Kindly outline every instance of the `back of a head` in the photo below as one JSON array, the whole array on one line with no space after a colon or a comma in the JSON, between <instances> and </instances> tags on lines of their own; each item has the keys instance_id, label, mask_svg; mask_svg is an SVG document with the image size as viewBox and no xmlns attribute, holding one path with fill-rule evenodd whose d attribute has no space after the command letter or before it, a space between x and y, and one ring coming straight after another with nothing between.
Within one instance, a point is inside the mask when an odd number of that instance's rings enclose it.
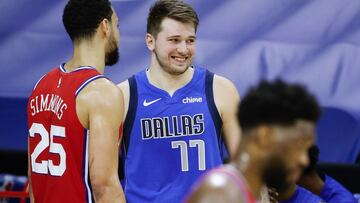
<instances>
[{"instance_id":1,"label":"back of a head","mask_svg":"<svg viewBox=\"0 0 360 203\"><path fill-rule=\"evenodd\" d=\"M63 22L64 26L72 41L74 42L81 39L88 39L92 37L96 33L96 29L97 29L101 21L106 18L111 22L111 17L113 12L112 10L111 3L107 0L70 0L67 4L64 9L63 16Z\"/></svg>"},{"instance_id":2,"label":"back of a head","mask_svg":"<svg viewBox=\"0 0 360 203\"><path fill-rule=\"evenodd\" d=\"M180 0L159 0L153 4L150 8L147 20L147 32L156 37L161 30L161 22L166 18L170 18L179 21L183 23L193 23L196 32L199 21L197 14L193 8L188 4Z\"/></svg>"},{"instance_id":3,"label":"back of a head","mask_svg":"<svg viewBox=\"0 0 360 203\"><path fill-rule=\"evenodd\" d=\"M314 96L309 93L303 86L295 84L288 84L280 80L277 80L273 82L262 81L258 86L251 89L241 102L238 113L238 120L243 131L246 132L246 131L257 127L261 125L276 125L287 126L294 125L296 121L301 120L309 121L315 123L316 123L321 113L320 108Z\"/></svg>"}]
</instances>

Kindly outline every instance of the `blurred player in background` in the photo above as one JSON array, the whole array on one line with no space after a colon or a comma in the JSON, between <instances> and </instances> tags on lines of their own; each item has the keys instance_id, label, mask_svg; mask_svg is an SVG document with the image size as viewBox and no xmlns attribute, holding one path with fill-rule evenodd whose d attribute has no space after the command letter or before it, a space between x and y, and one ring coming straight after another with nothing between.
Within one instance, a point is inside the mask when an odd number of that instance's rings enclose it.
<instances>
[{"instance_id":1,"label":"blurred player in background","mask_svg":"<svg viewBox=\"0 0 360 203\"><path fill-rule=\"evenodd\" d=\"M335 180L329 176L318 172L316 166L318 161L319 151L318 147L315 145L310 148L308 153L310 161L309 165L304 171L298 182L298 185L295 183L290 186L288 190L283 192L276 196L274 192L269 193L272 198L272 203L278 202L283 203L300 203L304 202L309 203L318 203L322 202L331 203L357 203L357 202L352 193L345 188L345 187Z\"/></svg>"},{"instance_id":2,"label":"blurred player in background","mask_svg":"<svg viewBox=\"0 0 360 203\"><path fill-rule=\"evenodd\" d=\"M259 199L261 190L264 184L274 188L278 191L284 191L293 183L297 181L303 169L308 165L309 161L307 154L308 148L312 145L314 140L315 126L320 114L320 109L314 97L307 92L304 88L298 85L289 85L281 81L270 82L262 82L258 87L251 89L240 104L238 114L238 120L242 129L242 140L237 154L235 158L230 164L211 170L200 179L199 183L194 186L194 190L189 196L186 202L192 203L201 202L231 202L254 203Z\"/></svg>"}]
</instances>

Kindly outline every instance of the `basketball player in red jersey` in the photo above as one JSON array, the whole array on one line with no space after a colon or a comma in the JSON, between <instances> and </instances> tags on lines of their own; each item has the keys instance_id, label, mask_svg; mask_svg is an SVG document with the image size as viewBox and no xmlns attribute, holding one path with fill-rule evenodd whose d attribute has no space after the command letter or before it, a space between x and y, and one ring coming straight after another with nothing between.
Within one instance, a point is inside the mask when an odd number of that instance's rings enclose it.
<instances>
[{"instance_id":1,"label":"basketball player in red jersey","mask_svg":"<svg viewBox=\"0 0 360 203\"><path fill-rule=\"evenodd\" d=\"M124 194L120 184L117 171L118 165L118 154L119 132L123 118L123 97L121 91L110 81L103 76L105 65L112 65L116 63L119 57L118 51L119 41L118 18L115 11L108 0L70 0L64 8L63 21L65 28L73 42L74 50L71 60L52 70L40 79L36 85L30 97L27 109L29 134L28 142L29 166L29 174L31 189L30 193L32 202L40 203L73 202L79 203L86 202L125 202Z\"/></svg>"},{"instance_id":2,"label":"basketball player in red jersey","mask_svg":"<svg viewBox=\"0 0 360 203\"><path fill-rule=\"evenodd\" d=\"M198 184L194 186L193 193L188 196L186 202L191 203L198 203L203 202L210 203L214 202L239 203L255 203L260 196L261 189L265 185L275 188L278 191L283 191L297 181L302 171L309 163L307 152L314 140L315 124L320 115L320 109L314 97L308 93L304 88L298 85L288 85L281 81L276 81L272 83L263 82L257 87L251 90L240 104L238 114L238 121L242 129L242 139L236 157L228 164L210 171L202 177Z\"/></svg>"}]
</instances>

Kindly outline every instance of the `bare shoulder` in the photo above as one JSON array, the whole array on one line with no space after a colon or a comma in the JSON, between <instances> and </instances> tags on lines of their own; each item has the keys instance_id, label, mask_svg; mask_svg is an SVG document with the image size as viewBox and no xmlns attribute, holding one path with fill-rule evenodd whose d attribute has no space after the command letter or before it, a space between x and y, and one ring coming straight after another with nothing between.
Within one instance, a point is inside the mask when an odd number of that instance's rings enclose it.
<instances>
[{"instance_id":1,"label":"bare shoulder","mask_svg":"<svg viewBox=\"0 0 360 203\"><path fill-rule=\"evenodd\" d=\"M102 104L104 105L121 104L123 99L123 94L120 90L114 83L109 80L104 78L101 78L94 81L87 85L79 96L84 98L87 99L87 103L90 105L97 105Z\"/></svg>"},{"instance_id":2,"label":"bare shoulder","mask_svg":"<svg viewBox=\"0 0 360 203\"><path fill-rule=\"evenodd\" d=\"M238 187L234 181L228 175L221 173L213 172L208 174L204 177L203 182L197 187L189 198L187 202L190 203L207 202L211 203L214 202L242 202L243 196L238 192L240 191Z\"/></svg>"},{"instance_id":3,"label":"bare shoulder","mask_svg":"<svg viewBox=\"0 0 360 203\"><path fill-rule=\"evenodd\" d=\"M125 104L126 103L128 103L130 92L130 86L128 80L126 80L122 82L117 85L118 89L119 87L122 92L124 97Z\"/></svg>"},{"instance_id":4,"label":"bare shoulder","mask_svg":"<svg viewBox=\"0 0 360 203\"><path fill-rule=\"evenodd\" d=\"M85 128L89 128L89 119L91 115L103 116L106 120L111 120L111 122L118 122L122 121L124 105L123 104L123 95L121 91L114 83L107 79L103 78L98 79L93 81L86 86L81 91L76 98L76 109L78 117L80 121Z\"/></svg>"},{"instance_id":5,"label":"bare shoulder","mask_svg":"<svg viewBox=\"0 0 360 203\"><path fill-rule=\"evenodd\" d=\"M235 156L238 146L239 141L240 143L241 134L240 125L239 127L237 117L236 115L238 110L238 106L240 101L240 97L236 87L230 80L226 78L221 76L215 75L213 85L214 101L221 118L223 122L223 132L227 146L230 152L230 157Z\"/></svg>"},{"instance_id":6,"label":"bare shoulder","mask_svg":"<svg viewBox=\"0 0 360 203\"><path fill-rule=\"evenodd\" d=\"M121 90L123 94L124 104L124 118L125 120L125 115L126 115L128 110L130 97L130 87L129 82L130 81L126 80L122 82L117 85L120 90Z\"/></svg>"},{"instance_id":7,"label":"bare shoulder","mask_svg":"<svg viewBox=\"0 0 360 203\"><path fill-rule=\"evenodd\" d=\"M124 94L129 92L129 84L128 80L126 80L116 85L122 90L122 91Z\"/></svg>"},{"instance_id":8,"label":"bare shoulder","mask_svg":"<svg viewBox=\"0 0 360 203\"><path fill-rule=\"evenodd\" d=\"M214 75L213 88L215 104L219 112L221 117L224 118L224 114L228 114L228 112L235 111L237 106L240 101L240 97L236 87L233 82L226 78L218 75Z\"/></svg>"},{"instance_id":9,"label":"bare shoulder","mask_svg":"<svg viewBox=\"0 0 360 203\"><path fill-rule=\"evenodd\" d=\"M232 96L239 100L239 95L236 87L233 82L226 78L215 74L214 76L214 80L213 84L214 88L214 92L215 94L223 96L226 95Z\"/></svg>"}]
</instances>

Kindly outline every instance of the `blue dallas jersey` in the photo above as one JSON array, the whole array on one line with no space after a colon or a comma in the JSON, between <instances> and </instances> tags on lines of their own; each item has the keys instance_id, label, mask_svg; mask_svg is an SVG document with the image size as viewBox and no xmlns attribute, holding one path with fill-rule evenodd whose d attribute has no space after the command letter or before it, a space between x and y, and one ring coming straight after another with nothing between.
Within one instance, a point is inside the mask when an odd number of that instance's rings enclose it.
<instances>
[{"instance_id":1,"label":"blue dallas jersey","mask_svg":"<svg viewBox=\"0 0 360 203\"><path fill-rule=\"evenodd\" d=\"M351 192L349 191L337 181L326 175L325 176L325 180L323 188L319 196L309 191L302 187L298 186L294 194L293 195L290 199L285 201L281 201L281 203L304 203L302 202L311 203L325 202L328 203L357 203L357 201Z\"/></svg>"},{"instance_id":2,"label":"blue dallas jersey","mask_svg":"<svg viewBox=\"0 0 360 203\"><path fill-rule=\"evenodd\" d=\"M171 97L167 92L156 87L149 83L145 70L137 74L129 79L130 91L129 109L125 120L121 154L124 176L122 181L127 201L131 203L155 202L160 203L172 203L181 202L192 185L200 175L206 171L222 164L224 159L227 155L227 151L220 133L222 125L221 119L215 105L213 95L213 78L214 74L202 68L194 68L193 80L178 90Z\"/></svg>"},{"instance_id":3,"label":"blue dallas jersey","mask_svg":"<svg viewBox=\"0 0 360 203\"><path fill-rule=\"evenodd\" d=\"M324 199L327 203L357 203L357 201L353 195L353 194L337 181L329 176L325 175L325 180L323 188L320 194L320 197Z\"/></svg>"},{"instance_id":4,"label":"blue dallas jersey","mask_svg":"<svg viewBox=\"0 0 360 203\"><path fill-rule=\"evenodd\" d=\"M325 201L320 198L320 197L315 194L314 194L302 187L298 186L297 187L295 192L291 197L291 198L285 201L280 201L280 203L325 203Z\"/></svg>"}]
</instances>

